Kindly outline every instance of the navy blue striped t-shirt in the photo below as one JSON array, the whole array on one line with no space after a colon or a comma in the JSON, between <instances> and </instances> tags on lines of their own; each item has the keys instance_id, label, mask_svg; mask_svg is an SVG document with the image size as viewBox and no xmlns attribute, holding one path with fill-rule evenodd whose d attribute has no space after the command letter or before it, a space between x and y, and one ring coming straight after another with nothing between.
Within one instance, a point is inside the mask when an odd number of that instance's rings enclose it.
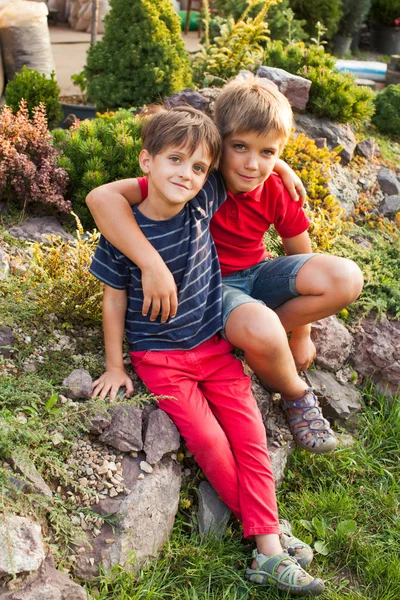
<instances>
[{"instance_id":1,"label":"navy blue striped t-shirt","mask_svg":"<svg viewBox=\"0 0 400 600\"><path fill-rule=\"evenodd\" d=\"M143 294L141 280L141 270L102 236L89 269L92 274L111 287L118 289L126 289L128 298L125 326L129 346L132 351L155 350L182 350L195 348L222 329L222 290L220 269L216 249L209 230L210 219L225 199L227 194L222 178L218 172L214 171L210 175L201 191L173 218L166 220L151 220L141 213L137 205L132 208L135 218L143 233L160 254L173 275L178 289L178 308L177 315L166 323L160 323L160 315L154 323L149 320L149 316L142 316Z\"/></svg>"}]
</instances>

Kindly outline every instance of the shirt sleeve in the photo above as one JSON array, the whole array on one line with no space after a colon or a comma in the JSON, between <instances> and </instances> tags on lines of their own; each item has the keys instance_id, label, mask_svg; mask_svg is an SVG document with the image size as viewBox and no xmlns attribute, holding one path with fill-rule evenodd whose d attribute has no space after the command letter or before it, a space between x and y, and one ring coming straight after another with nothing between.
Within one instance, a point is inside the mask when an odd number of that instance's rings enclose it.
<instances>
[{"instance_id":1,"label":"shirt sleeve","mask_svg":"<svg viewBox=\"0 0 400 600\"><path fill-rule=\"evenodd\" d=\"M142 197L142 201L143 200L148 197L148 181L147 177L139 177L137 179L140 189Z\"/></svg>"},{"instance_id":2,"label":"shirt sleeve","mask_svg":"<svg viewBox=\"0 0 400 600\"><path fill-rule=\"evenodd\" d=\"M300 203L293 200L280 179L278 185L280 189L276 191L276 202L274 220L273 225L281 238L292 238L306 231L309 227L310 221L300 204Z\"/></svg>"},{"instance_id":3,"label":"shirt sleeve","mask_svg":"<svg viewBox=\"0 0 400 600\"><path fill-rule=\"evenodd\" d=\"M227 190L222 175L217 169L211 172L202 189L194 200L197 201L198 205L205 211L209 218L211 218L227 198Z\"/></svg>"},{"instance_id":4,"label":"shirt sleeve","mask_svg":"<svg viewBox=\"0 0 400 600\"><path fill-rule=\"evenodd\" d=\"M94 276L104 283L115 289L127 289L130 278L130 270L126 258L109 242L101 235L98 246L94 255L89 271Z\"/></svg>"}]
</instances>

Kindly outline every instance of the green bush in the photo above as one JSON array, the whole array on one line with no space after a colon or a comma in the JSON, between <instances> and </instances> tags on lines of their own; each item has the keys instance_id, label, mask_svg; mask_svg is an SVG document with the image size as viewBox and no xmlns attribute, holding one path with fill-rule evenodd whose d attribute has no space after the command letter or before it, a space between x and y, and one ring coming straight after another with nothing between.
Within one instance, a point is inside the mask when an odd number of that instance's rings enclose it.
<instances>
[{"instance_id":1,"label":"green bush","mask_svg":"<svg viewBox=\"0 0 400 600\"><path fill-rule=\"evenodd\" d=\"M337 33L345 37L353 37L361 28L369 12L371 4L371 0L342 0L342 16L340 20Z\"/></svg>"},{"instance_id":2,"label":"green bush","mask_svg":"<svg viewBox=\"0 0 400 600\"><path fill-rule=\"evenodd\" d=\"M139 176L141 172L138 161L138 156L141 149L140 128L138 121L130 111L124 110L117 113L106 113L91 121L87 120L83 121L77 126L69 130L57 130L53 133L56 146L64 153L59 160L59 165L67 171L69 176L69 185L67 193L67 197L71 199L73 209L79 217L85 228L93 227L94 223L85 203L86 196L94 188L109 182L120 179Z\"/></svg>"},{"instance_id":3,"label":"green bush","mask_svg":"<svg viewBox=\"0 0 400 600\"><path fill-rule=\"evenodd\" d=\"M26 99L29 117L33 118L33 109L41 103L45 105L48 124L49 128L56 127L62 116L61 102L59 101L60 89L55 79L55 73L52 71L50 79L34 70L31 70L24 66L21 72L17 73L12 81L7 84L5 91L5 96L6 104L13 109L15 115L19 108L21 99Z\"/></svg>"},{"instance_id":4,"label":"green bush","mask_svg":"<svg viewBox=\"0 0 400 600\"><path fill-rule=\"evenodd\" d=\"M393 84L385 88L375 96L374 101L376 111L373 120L374 125L382 132L400 137L400 84L395 85Z\"/></svg>"},{"instance_id":5,"label":"green bush","mask_svg":"<svg viewBox=\"0 0 400 600\"><path fill-rule=\"evenodd\" d=\"M359 122L370 118L374 112L373 93L369 88L356 85L353 77L349 74L341 73L335 69L335 58L325 52L323 46L313 45L307 46L302 42L285 45L280 41L268 42L264 56L264 64L274 67L281 68L289 72L309 79L312 83L307 110L319 116L324 117L340 122Z\"/></svg>"},{"instance_id":6,"label":"green bush","mask_svg":"<svg viewBox=\"0 0 400 600\"><path fill-rule=\"evenodd\" d=\"M102 111L108 108L128 108L153 102L191 85L191 79L189 59L181 35L180 19L173 9L170 0L110 0L111 10L105 18L105 30L103 39L89 49L83 74L87 81L88 96L93 99L98 109Z\"/></svg>"},{"instance_id":7,"label":"green bush","mask_svg":"<svg viewBox=\"0 0 400 600\"><path fill-rule=\"evenodd\" d=\"M378 25L390 27L395 27L395 20L398 20L400 17L400 0L372 0L371 8L370 13L371 20L373 24Z\"/></svg>"},{"instance_id":8,"label":"green bush","mask_svg":"<svg viewBox=\"0 0 400 600\"><path fill-rule=\"evenodd\" d=\"M322 23L326 28L325 36L329 41L337 31L342 12L341 7L342 3L341 0L290 0L290 5L294 12L297 19L305 20L306 24L305 29L308 34L315 37L317 32L316 27L317 22Z\"/></svg>"}]
</instances>

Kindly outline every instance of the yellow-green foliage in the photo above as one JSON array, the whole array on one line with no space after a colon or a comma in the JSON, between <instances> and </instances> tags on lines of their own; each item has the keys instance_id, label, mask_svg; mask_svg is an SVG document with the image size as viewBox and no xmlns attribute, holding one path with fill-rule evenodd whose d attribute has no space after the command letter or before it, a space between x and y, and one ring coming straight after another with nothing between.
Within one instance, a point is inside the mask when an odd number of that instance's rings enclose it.
<instances>
[{"instance_id":1,"label":"yellow-green foliage","mask_svg":"<svg viewBox=\"0 0 400 600\"><path fill-rule=\"evenodd\" d=\"M33 256L32 267L32 281L36 289L38 305L41 309L55 314L69 322L83 322L88 323L99 322L101 315L102 283L91 275L88 271L99 237L99 232L87 233L83 237L83 230L79 221L77 221L77 239L72 242L66 242L54 236L49 237L50 244L48 245L37 242L32 245Z\"/></svg>"},{"instance_id":2,"label":"yellow-green foliage","mask_svg":"<svg viewBox=\"0 0 400 600\"><path fill-rule=\"evenodd\" d=\"M313 140L307 138L303 133L295 138L292 136L285 148L282 157L297 173L306 187L308 198L304 208L311 220L310 234L314 248L323 251L328 251L332 243L344 230L347 224L344 218L345 212L334 197L329 191L327 184L330 178L330 166L339 161L337 150L331 151L326 148L319 149Z\"/></svg>"}]
</instances>

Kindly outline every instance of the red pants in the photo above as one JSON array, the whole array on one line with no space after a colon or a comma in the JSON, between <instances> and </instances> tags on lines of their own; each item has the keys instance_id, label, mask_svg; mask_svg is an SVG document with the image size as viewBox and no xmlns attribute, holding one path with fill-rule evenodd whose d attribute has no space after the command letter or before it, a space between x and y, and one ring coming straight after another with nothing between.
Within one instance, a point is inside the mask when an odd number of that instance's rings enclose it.
<instances>
[{"instance_id":1,"label":"red pants","mask_svg":"<svg viewBox=\"0 0 400 600\"><path fill-rule=\"evenodd\" d=\"M131 353L132 364L139 377L143 380L153 395L173 397L158 399L158 406L168 414L179 430L192 454L216 492L242 522L246 537L262 534L279 533L279 529L274 480L266 444L266 434L259 409L251 391L250 378L244 374L241 362L233 356L231 344L217 335L191 351L148 351Z\"/></svg>"}]
</instances>

